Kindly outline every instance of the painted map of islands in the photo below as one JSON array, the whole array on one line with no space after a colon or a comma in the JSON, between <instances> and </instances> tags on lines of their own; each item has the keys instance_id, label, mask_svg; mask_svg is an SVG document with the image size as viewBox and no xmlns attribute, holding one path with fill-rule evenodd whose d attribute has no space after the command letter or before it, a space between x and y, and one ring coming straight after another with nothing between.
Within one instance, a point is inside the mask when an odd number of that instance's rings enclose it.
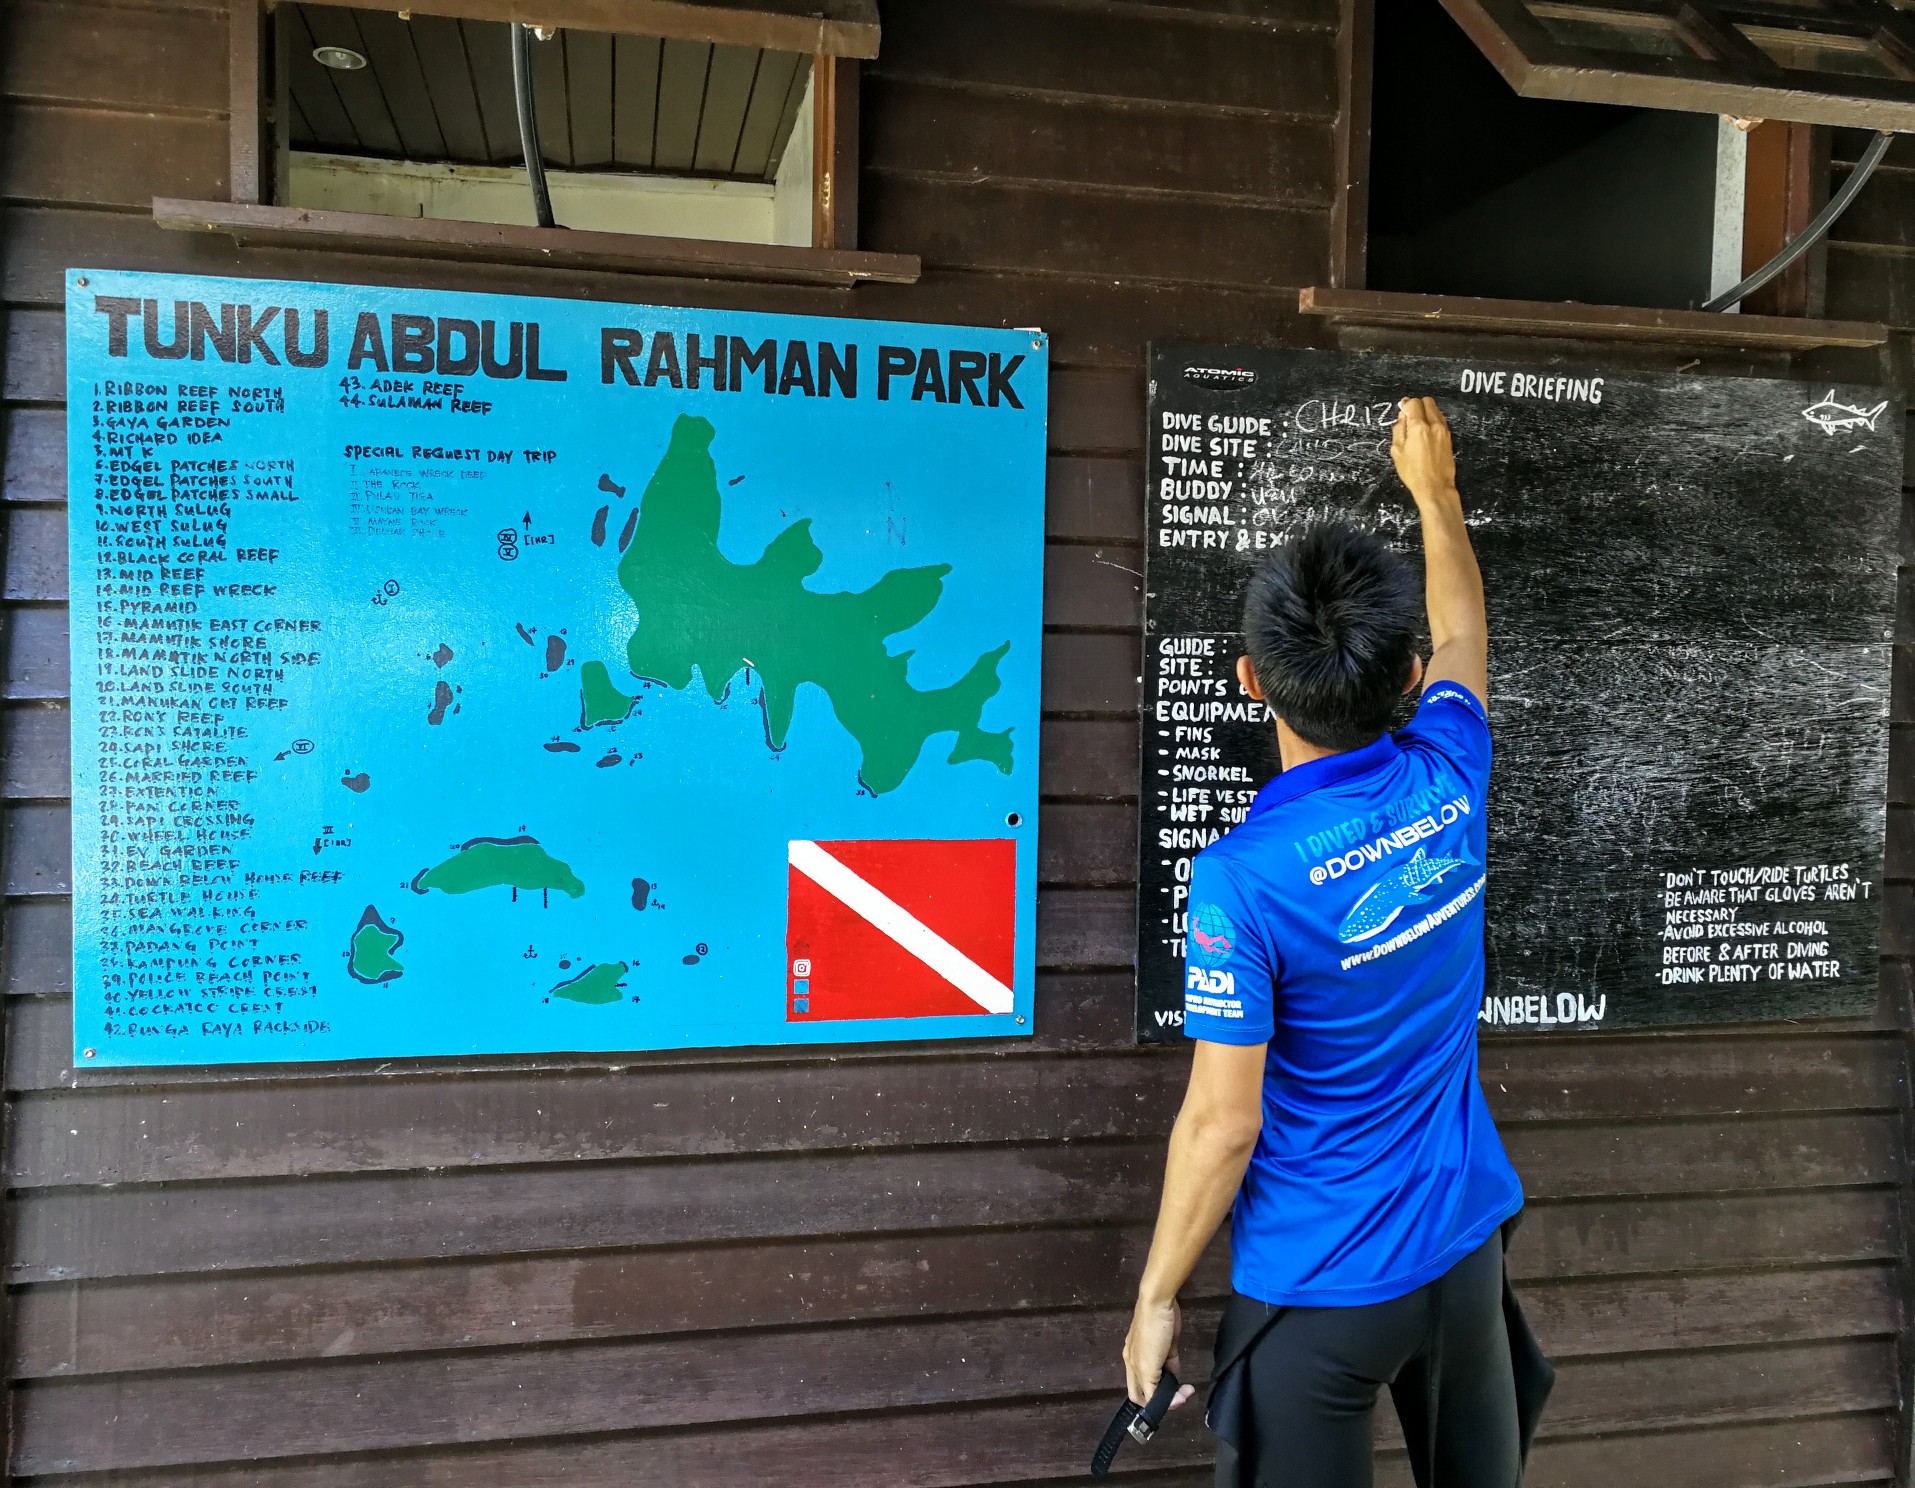
<instances>
[{"instance_id":1,"label":"painted map of islands","mask_svg":"<svg viewBox=\"0 0 1915 1488\"><path fill-rule=\"evenodd\" d=\"M580 727L588 729L603 723L620 722L629 715L637 700L621 692L612 683L608 669L602 661L593 660L585 663L580 670L581 716Z\"/></svg>"},{"instance_id":2,"label":"painted map of islands","mask_svg":"<svg viewBox=\"0 0 1915 1488\"><path fill-rule=\"evenodd\" d=\"M997 669L1010 649L1008 642L978 657L961 679L943 688L920 690L907 678L912 652L889 654L885 640L920 624L937 606L950 565L895 569L860 592L820 593L804 585L824 561L805 518L785 529L750 563L733 563L718 548L723 503L710 447L716 430L701 416L678 416L667 449L644 492L633 537L620 559L617 579L639 608L640 620L626 647L630 673L677 690L691 687L695 668L710 699L721 702L739 671L753 668L761 678L767 742L774 751L786 745L799 686L810 682L826 693L837 719L861 749L860 784L878 796L901 786L932 735L956 732L948 763L985 760L1007 775L1013 770L1012 732L981 729L982 708L1001 688ZM632 706L599 662L581 669L581 725L621 720Z\"/></svg>"},{"instance_id":3,"label":"painted map of islands","mask_svg":"<svg viewBox=\"0 0 1915 1488\"><path fill-rule=\"evenodd\" d=\"M479 837L466 841L446 860L417 873L410 885L421 896L435 891L456 895L503 887L511 890L514 901L520 891L539 891L543 897L555 889L574 899L584 896L585 886L568 864L552 856L534 837L521 836L510 838ZM375 905L367 905L345 953L349 976L366 985L382 985L403 976L405 968L393 955L404 944L405 934L386 921ZM596 1006L622 1001L621 985L630 968L627 962L593 963L550 988L548 996ZM640 880L633 880L634 907L644 908L638 901ZM571 962L561 960L561 969L569 969Z\"/></svg>"},{"instance_id":4,"label":"painted map of islands","mask_svg":"<svg viewBox=\"0 0 1915 1488\"><path fill-rule=\"evenodd\" d=\"M367 905L350 942L347 958L349 976L367 985L380 985L398 978L404 974L404 966L393 955L404 943L404 934L385 922L375 906Z\"/></svg>"},{"instance_id":5,"label":"painted map of islands","mask_svg":"<svg viewBox=\"0 0 1915 1488\"><path fill-rule=\"evenodd\" d=\"M614 1003L621 1000L620 984L629 969L625 962L597 963L552 987L549 995L576 1002L596 1005Z\"/></svg>"},{"instance_id":6,"label":"painted map of islands","mask_svg":"<svg viewBox=\"0 0 1915 1488\"><path fill-rule=\"evenodd\" d=\"M550 855L534 837L522 836L509 838L477 837L466 841L445 861L419 872L410 883L414 893L425 894L435 890L457 896L493 887L510 887L515 900L520 891L548 894L555 889L576 900L584 895L586 887L567 864Z\"/></svg>"},{"instance_id":7,"label":"painted map of islands","mask_svg":"<svg viewBox=\"0 0 1915 1488\"><path fill-rule=\"evenodd\" d=\"M722 702L741 670L759 674L768 747L786 747L799 687L809 682L826 693L836 718L860 749L859 785L877 796L900 787L935 734L955 733L947 764L984 761L1008 776L1013 768L1012 732L982 729L982 711L1001 686L997 670L1009 651L1008 642L978 656L961 679L943 688L919 689L908 678L912 651L891 655L885 642L924 621L941 599L949 564L895 569L859 592L818 592L805 586L824 561L805 518L784 529L752 563L736 563L718 549L723 503L711 450L715 427L702 417L678 417L665 454L619 536L618 582L640 610L625 656L633 678L688 690L696 672L712 702ZM419 871L409 883L414 893L460 895L495 889L582 898L587 888L573 869L531 836L470 838L442 861ZM350 977L368 986L401 979L404 934L368 904L344 953ZM621 723L633 714L639 700L621 689L602 660L579 665L579 730ZM590 963L550 988L546 996L589 1006L617 1003L632 962ZM438 679L428 723L436 726L458 708L453 687ZM544 658L548 674L567 664L564 639L547 635ZM654 885L634 876L630 906L645 910ZM442 670L455 656L442 641L429 659ZM543 746L552 753L578 753L579 745L558 739ZM606 539L606 507L594 519L593 543ZM341 782L362 795L371 782L362 774ZM681 961L695 966L706 949L703 944ZM521 623L516 632L530 646L535 640ZM600 489L625 493L606 477ZM618 763L616 751L597 764Z\"/></svg>"}]
</instances>

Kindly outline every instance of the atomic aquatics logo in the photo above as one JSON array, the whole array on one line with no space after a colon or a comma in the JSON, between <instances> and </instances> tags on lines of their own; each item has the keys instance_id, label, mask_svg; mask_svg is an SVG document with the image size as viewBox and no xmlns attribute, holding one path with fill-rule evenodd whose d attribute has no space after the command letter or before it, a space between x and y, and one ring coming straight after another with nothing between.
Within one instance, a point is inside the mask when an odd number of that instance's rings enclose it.
<instances>
[{"instance_id":1,"label":"atomic aquatics logo","mask_svg":"<svg viewBox=\"0 0 1915 1488\"><path fill-rule=\"evenodd\" d=\"M1186 367L1183 373L1186 380L1195 385L1215 389L1228 389L1249 387L1257 381L1257 373L1253 370L1242 366L1230 368L1192 364Z\"/></svg>"}]
</instances>

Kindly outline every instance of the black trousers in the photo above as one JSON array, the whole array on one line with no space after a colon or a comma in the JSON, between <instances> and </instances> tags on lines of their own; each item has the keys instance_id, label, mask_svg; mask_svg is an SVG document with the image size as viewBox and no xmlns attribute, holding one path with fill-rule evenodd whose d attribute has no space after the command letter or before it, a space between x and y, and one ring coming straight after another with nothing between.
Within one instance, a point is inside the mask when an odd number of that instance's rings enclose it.
<instances>
[{"instance_id":1,"label":"black trousers","mask_svg":"<svg viewBox=\"0 0 1915 1488\"><path fill-rule=\"evenodd\" d=\"M1223 1438L1217 1474L1220 1488L1368 1488L1372 1484L1373 1414L1381 1390L1388 1386L1401 1421L1418 1488L1518 1488L1531 1421L1519 1421L1517 1376L1524 1349L1535 1350L1511 1298L1507 1310L1502 1241L1496 1236L1420 1290L1385 1303L1343 1308L1277 1307L1236 1295L1219 1332L1218 1386L1208 1418Z\"/></svg>"}]
</instances>

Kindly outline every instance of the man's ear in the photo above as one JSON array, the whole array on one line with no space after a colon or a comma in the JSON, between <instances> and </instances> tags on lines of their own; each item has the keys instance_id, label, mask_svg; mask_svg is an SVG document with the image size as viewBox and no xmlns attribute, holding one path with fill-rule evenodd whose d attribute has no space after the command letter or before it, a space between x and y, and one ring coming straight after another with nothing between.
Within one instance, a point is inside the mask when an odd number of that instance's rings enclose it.
<instances>
[{"instance_id":1,"label":"man's ear","mask_svg":"<svg viewBox=\"0 0 1915 1488\"><path fill-rule=\"evenodd\" d=\"M1247 694L1254 700L1263 701L1264 695L1255 674L1251 659L1247 656L1240 656L1236 665L1236 674L1240 684Z\"/></svg>"},{"instance_id":2,"label":"man's ear","mask_svg":"<svg viewBox=\"0 0 1915 1488\"><path fill-rule=\"evenodd\" d=\"M1417 691L1421 684L1424 676L1424 661L1420 655L1413 655L1413 664L1411 672L1402 690L1405 695L1412 694Z\"/></svg>"}]
</instances>

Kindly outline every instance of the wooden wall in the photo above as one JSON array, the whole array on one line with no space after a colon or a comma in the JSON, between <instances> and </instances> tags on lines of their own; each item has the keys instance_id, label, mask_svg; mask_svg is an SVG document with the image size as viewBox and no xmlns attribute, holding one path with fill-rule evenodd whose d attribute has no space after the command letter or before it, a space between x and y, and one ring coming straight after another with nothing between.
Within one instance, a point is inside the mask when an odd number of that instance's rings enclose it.
<instances>
[{"instance_id":1,"label":"wooden wall","mask_svg":"<svg viewBox=\"0 0 1915 1488\"><path fill-rule=\"evenodd\" d=\"M220 239L157 232L144 214L151 195L216 196L225 188L225 21L209 0L11 0L4 13L5 595L5 1070L11 1471L22 1480L90 1488L384 1488L1034 1485L1077 1478L1118 1387L1121 1336L1184 1062L1129 1047L1143 345L1153 335L1311 342L1322 333L1294 319L1294 287L1326 278L1335 90L1333 0L886 0L884 54L866 79L864 244L924 255L923 284L835 294L237 250ZM71 1071L60 282L69 264L247 274L1042 326L1055 334L1038 1037L1020 1048L959 1047L121 1074ZM1532 1317L1564 1369L1532 1488L1667 1483L1703 1488L1889 1481L1897 1457L1907 1069L1902 1030L1915 932L1915 841L1896 812L1883 1010L1855 1023L1568 1039L1500 1039L1486 1046L1486 1085L1535 1203L1514 1255ZM1835 312L1915 322L1915 170L1873 187L1829 273ZM1128 1466L1141 1486L1202 1484L1205 1441L1192 1413ZM1193 1285L1193 1364L1225 1275L1214 1255ZM1386 1427L1384 1483L1408 1481ZM1915 792L1908 751L1899 752L1896 800Z\"/></svg>"}]
</instances>

